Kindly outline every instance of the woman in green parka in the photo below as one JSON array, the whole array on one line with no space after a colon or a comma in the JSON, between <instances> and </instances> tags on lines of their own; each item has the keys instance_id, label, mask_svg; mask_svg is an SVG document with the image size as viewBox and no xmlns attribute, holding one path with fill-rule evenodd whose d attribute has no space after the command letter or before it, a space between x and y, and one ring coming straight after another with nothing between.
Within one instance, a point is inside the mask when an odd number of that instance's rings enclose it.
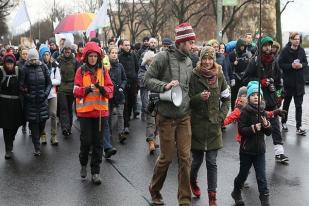
<instances>
[{"instance_id":1,"label":"woman in green parka","mask_svg":"<svg viewBox=\"0 0 309 206\"><path fill-rule=\"evenodd\" d=\"M204 154L206 163L209 203L210 206L216 206L217 171L217 166L216 161L218 150L223 147L222 138L221 125L229 110L230 96L230 92L223 73L221 66L216 63L216 51L211 47L204 47L201 52L197 67L193 70L191 78L189 91L191 112L192 132L192 161L190 181L193 194L198 197L202 194L197 183L198 170L203 162Z\"/></svg>"}]
</instances>

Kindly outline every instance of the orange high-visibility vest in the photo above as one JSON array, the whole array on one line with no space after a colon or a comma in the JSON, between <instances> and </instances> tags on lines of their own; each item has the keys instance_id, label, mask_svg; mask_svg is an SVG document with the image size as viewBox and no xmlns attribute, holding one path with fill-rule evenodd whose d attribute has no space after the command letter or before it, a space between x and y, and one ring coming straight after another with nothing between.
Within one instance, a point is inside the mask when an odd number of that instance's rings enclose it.
<instances>
[{"instance_id":1,"label":"orange high-visibility vest","mask_svg":"<svg viewBox=\"0 0 309 206\"><path fill-rule=\"evenodd\" d=\"M96 110L101 111L108 111L108 98L102 96L97 88L91 92L84 97L82 98L76 98L76 109L78 113L84 113L94 111ZM98 68L96 73L98 82L99 81L99 86L104 86L104 82L103 69ZM83 74L83 87L87 87L91 85L92 84L91 80L91 76L88 72L87 74Z\"/></svg>"}]
</instances>

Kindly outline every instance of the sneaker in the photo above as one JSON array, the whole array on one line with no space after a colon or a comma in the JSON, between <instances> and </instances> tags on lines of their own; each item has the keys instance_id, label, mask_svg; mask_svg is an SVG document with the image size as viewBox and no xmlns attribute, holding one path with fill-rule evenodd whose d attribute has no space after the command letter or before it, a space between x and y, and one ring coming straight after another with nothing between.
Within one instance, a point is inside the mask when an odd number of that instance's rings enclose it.
<instances>
[{"instance_id":1,"label":"sneaker","mask_svg":"<svg viewBox=\"0 0 309 206\"><path fill-rule=\"evenodd\" d=\"M104 157L107 159L116 154L117 152L116 148L107 148L109 149L105 149L104 152L105 153Z\"/></svg>"},{"instance_id":2,"label":"sneaker","mask_svg":"<svg viewBox=\"0 0 309 206\"><path fill-rule=\"evenodd\" d=\"M71 133L69 131L65 130L62 131L64 132L62 132L65 137L71 136L70 135Z\"/></svg>"},{"instance_id":3,"label":"sneaker","mask_svg":"<svg viewBox=\"0 0 309 206\"><path fill-rule=\"evenodd\" d=\"M119 133L119 141L122 145L124 143L127 138L127 136L123 133Z\"/></svg>"},{"instance_id":4,"label":"sneaker","mask_svg":"<svg viewBox=\"0 0 309 206\"><path fill-rule=\"evenodd\" d=\"M232 198L234 199L235 203L236 206L243 206L245 205L241 195L241 191L237 191L239 192L233 190L233 192L231 194Z\"/></svg>"},{"instance_id":5,"label":"sneaker","mask_svg":"<svg viewBox=\"0 0 309 206\"><path fill-rule=\"evenodd\" d=\"M286 123L282 123L282 130L284 131L288 131L288 127L287 127Z\"/></svg>"},{"instance_id":6,"label":"sneaker","mask_svg":"<svg viewBox=\"0 0 309 206\"><path fill-rule=\"evenodd\" d=\"M164 205L163 199L161 194L160 192L156 192L151 189L151 186L149 186L149 190L151 197L153 206L154 205Z\"/></svg>"},{"instance_id":7,"label":"sneaker","mask_svg":"<svg viewBox=\"0 0 309 206\"><path fill-rule=\"evenodd\" d=\"M129 127L125 127L124 130L124 134L129 134L130 132Z\"/></svg>"},{"instance_id":8,"label":"sneaker","mask_svg":"<svg viewBox=\"0 0 309 206\"><path fill-rule=\"evenodd\" d=\"M93 174L92 177L92 183L96 185L100 185L101 183L101 177L100 179L99 174Z\"/></svg>"},{"instance_id":9,"label":"sneaker","mask_svg":"<svg viewBox=\"0 0 309 206\"><path fill-rule=\"evenodd\" d=\"M199 198L201 196L201 192L200 188L197 183L197 181L193 181L195 182L190 182L191 189L193 194L194 194L195 197Z\"/></svg>"},{"instance_id":10,"label":"sneaker","mask_svg":"<svg viewBox=\"0 0 309 206\"><path fill-rule=\"evenodd\" d=\"M306 130L305 130L300 127L296 130L296 134L299 135L304 135L305 137L306 133Z\"/></svg>"},{"instance_id":11,"label":"sneaker","mask_svg":"<svg viewBox=\"0 0 309 206\"><path fill-rule=\"evenodd\" d=\"M81 166L80 174L81 178L86 178L87 176L87 166Z\"/></svg>"},{"instance_id":12,"label":"sneaker","mask_svg":"<svg viewBox=\"0 0 309 206\"><path fill-rule=\"evenodd\" d=\"M35 149L33 153L34 156L40 156L41 154L40 149Z\"/></svg>"},{"instance_id":13,"label":"sneaker","mask_svg":"<svg viewBox=\"0 0 309 206\"><path fill-rule=\"evenodd\" d=\"M6 161L7 160L12 158L12 151L6 151L5 156Z\"/></svg>"},{"instance_id":14,"label":"sneaker","mask_svg":"<svg viewBox=\"0 0 309 206\"><path fill-rule=\"evenodd\" d=\"M281 155L276 155L275 158L276 161L282 163L282 162L286 162L289 161L288 157L283 154L279 154Z\"/></svg>"}]
</instances>

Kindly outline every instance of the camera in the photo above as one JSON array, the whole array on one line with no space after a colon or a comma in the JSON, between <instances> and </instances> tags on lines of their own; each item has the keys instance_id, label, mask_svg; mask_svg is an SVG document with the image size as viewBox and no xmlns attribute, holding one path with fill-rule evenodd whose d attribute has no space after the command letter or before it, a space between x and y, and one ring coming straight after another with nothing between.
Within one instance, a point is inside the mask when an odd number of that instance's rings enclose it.
<instances>
[{"instance_id":1,"label":"camera","mask_svg":"<svg viewBox=\"0 0 309 206\"><path fill-rule=\"evenodd\" d=\"M149 96L149 102L147 107L147 111L150 115L154 110L155 108L157 103L160 99L159 95L156 93L150 93Z\"/></svg>"}]
</instances>

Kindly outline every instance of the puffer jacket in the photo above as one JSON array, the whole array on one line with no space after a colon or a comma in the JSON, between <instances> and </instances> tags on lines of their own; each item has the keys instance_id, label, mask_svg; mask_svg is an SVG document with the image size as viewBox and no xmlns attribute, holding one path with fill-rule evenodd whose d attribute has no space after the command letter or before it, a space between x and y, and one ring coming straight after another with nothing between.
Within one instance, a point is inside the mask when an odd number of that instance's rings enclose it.
<instances>
[{"instance_id":1,"label":"puffer jacket","mask_svg":"<svg viewBox=\"0 0 309 206\"><path fill-rule=\"evenodd\" d=\"M25 96L24 102L25 106L26 118L29 122L40 122L45 121L49 118L48 107L48 96L50 92L52 85L49 71L46 65L39 61L38 61L33 65L27 61L24 66L21 78L21 89L24 93L24 98Z\"/></svg>"},{"instance_id":2,"label":"puffer jacket","mask_svg":"<svg viewBox=\"0 0 309 206\"><path fill-rule=\"evenodd\" d=\"M111 67L109 71L109 74L114 86L114 94L112 99L110 99L110 103L118 105L119 104L124 104L125 99L124 96L124 89L126 85L127 81L126 75L123 67L122 64L117 61L118 62L111 62ZM118 90L122 88L122 92Z\"/></svg>"}]
</instances>

